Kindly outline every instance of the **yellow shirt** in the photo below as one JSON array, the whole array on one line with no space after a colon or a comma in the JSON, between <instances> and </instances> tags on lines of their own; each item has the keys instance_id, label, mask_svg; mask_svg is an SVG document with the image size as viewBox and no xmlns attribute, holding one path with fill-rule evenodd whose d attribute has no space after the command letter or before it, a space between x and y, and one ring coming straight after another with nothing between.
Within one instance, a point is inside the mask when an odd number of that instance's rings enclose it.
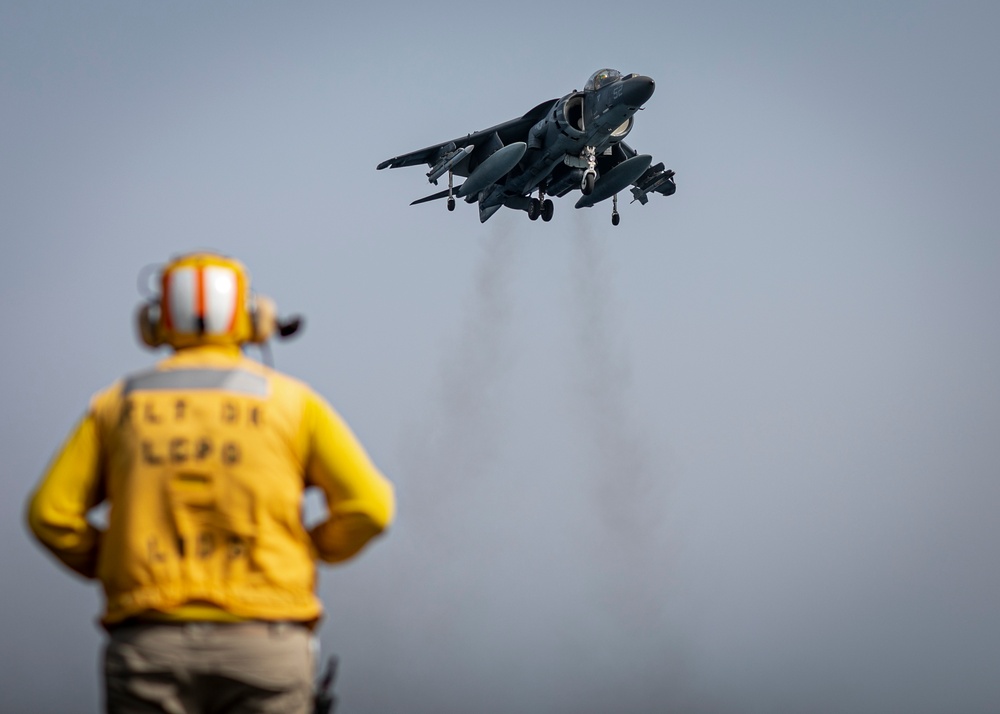
<instances>
[{"instance_id":1,"label":"yellow shirt","mask_svg":"<svg viewBox=\"0 0 1000 714\"><path fill-rule=\"evenodd\" d=\"M315 561L337 562L351 557L390 524L394 513L393 488L372 463L348 427L326 402L302 383L242 356L237 348L200 347L181 350L149 371L122 380L94 396L88 411L54 459L28 506L28 525L42 544L67 566L86 577L101 580L106 596L105 624L148 612L177 616L218 608L220 617L315 621L323 609L315 593ZM307 532L301 518L303 491L313 485L325 493L330 517ZM87 513L105 500L110 504L107 529L101 532L87 521Z\"/></svg>"}]
</instances>

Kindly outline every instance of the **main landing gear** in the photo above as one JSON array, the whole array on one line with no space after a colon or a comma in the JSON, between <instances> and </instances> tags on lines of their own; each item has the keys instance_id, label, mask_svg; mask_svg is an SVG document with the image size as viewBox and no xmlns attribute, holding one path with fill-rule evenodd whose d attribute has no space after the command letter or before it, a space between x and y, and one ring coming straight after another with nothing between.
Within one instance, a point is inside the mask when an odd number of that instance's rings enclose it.
<instances>
[{"instance_id":1,"label":"main landing gear","mask_svg":"<svg viewBox=\"0 0 1000 714\"><path fill-rule=\"evenodd\" d=\"M620 222L620 215L618 211L618 197L617 193L613 195L613 209L611 219L613 226L618 226Z\"/></svg>"},{"instance_id":2,"label":"main landing gear","mask_svg":"<svg viewBox=\"0 0 1000 714\"><path fill-rule=\"evenodd\" d=\"M447 208L450 212L455 210L456 203L455 199L453 195L453 173L451 169L449 169L448 174L448 187Z\"/></svg>"},{"instance_id":3,"label":"main landing gear","mask_svg":"<svg viewBox=\"0 0 1000 714\"><path fill-rule=\"evenodd\" d=\"M527 211L529 219L534 221L541 217L544 222L550 222L554 213L554 205L551 199L545 198L543 189L540 188L538 198L531 198L529 202Z\"/></svg>"}]
</instances>

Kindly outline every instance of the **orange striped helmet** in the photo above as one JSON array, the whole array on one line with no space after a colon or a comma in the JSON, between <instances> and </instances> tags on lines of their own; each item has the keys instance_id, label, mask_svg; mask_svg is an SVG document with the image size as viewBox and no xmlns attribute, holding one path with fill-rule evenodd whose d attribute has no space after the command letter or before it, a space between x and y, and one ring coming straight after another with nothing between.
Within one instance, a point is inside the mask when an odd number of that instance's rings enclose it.
<instances>
[{"instance_id":1,"label":"orange striped helmet","mask_svg":"<svg viewBox=\"0 0 1000 714\"><path fill-rule=\"evenodd\" d=\"M249 285L249 275L243 264L234 259L211 253L193 253L176 258L164 267L161 276L161 292L158 300L148 303L140 309L139 326L143 342L153 347L165 344L178 348L207 344L228 345L264 341L270 336L274 322L274 307L267 298L252 296Z\"/></svg>"}]
</instances>

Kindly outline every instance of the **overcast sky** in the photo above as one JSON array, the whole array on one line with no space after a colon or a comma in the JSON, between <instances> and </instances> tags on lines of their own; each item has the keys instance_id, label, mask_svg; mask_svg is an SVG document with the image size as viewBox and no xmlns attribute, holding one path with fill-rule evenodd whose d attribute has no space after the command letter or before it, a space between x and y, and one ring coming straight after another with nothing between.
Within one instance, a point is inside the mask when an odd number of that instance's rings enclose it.
<instances>
[{"instance_id":1,"label":"overcast sky","mask_svg":"<svg viewBox=\"0 0 1000 714\"><path fill-rule=\"evenodd\" d=\"M398 489L400 517L394 530L350 565L322 572L323 648L341 657L340 714L647 712L995 712L1000 710L1000 319L998 4L929 2L402 3L67 1L0 3L0 291L6 348L0 386L2 655L0 691L10 712L99 711L99 591L60 569L29 539L22 520L25 499L94 391L158 358L138 345L132 325L141 270L181 252L205 246L240 257L283 311L306 314L305 334L274 349L276 366L311 383L340 410ZM435 190L419 168L375 172L381 160L501 122L578 88L601 66L650 75L657 85L627 142L677 171L677 195L622 207L622 224L612 229L609 204L574 211L575 196L558 199L551 224L505 209L483 226L473 205L407 204Z\"/></svg>"}]
</instances>

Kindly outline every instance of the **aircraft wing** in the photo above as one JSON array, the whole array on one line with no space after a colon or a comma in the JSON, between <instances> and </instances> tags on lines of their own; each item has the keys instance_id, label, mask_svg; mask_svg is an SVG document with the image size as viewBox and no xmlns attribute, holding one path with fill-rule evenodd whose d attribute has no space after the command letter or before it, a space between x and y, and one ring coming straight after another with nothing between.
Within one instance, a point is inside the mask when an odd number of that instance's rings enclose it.
<instances>
[{"instance_id":1,"label":"aircraft wing","mask_svg":"<svg viewBox=\"0 0 1000 714\"><path fill-rule=\"evenodd\" d=\"M558 99L553 99L540 104L522 116L460 138L444 142L388 159L378 164L377 169L396 168L425 164L431 167L447 153L454 151L456 147L477 146L496 134L505 146L518 141L525 141L530 129L549 112Z\"/></svg>"}]
</instances>

